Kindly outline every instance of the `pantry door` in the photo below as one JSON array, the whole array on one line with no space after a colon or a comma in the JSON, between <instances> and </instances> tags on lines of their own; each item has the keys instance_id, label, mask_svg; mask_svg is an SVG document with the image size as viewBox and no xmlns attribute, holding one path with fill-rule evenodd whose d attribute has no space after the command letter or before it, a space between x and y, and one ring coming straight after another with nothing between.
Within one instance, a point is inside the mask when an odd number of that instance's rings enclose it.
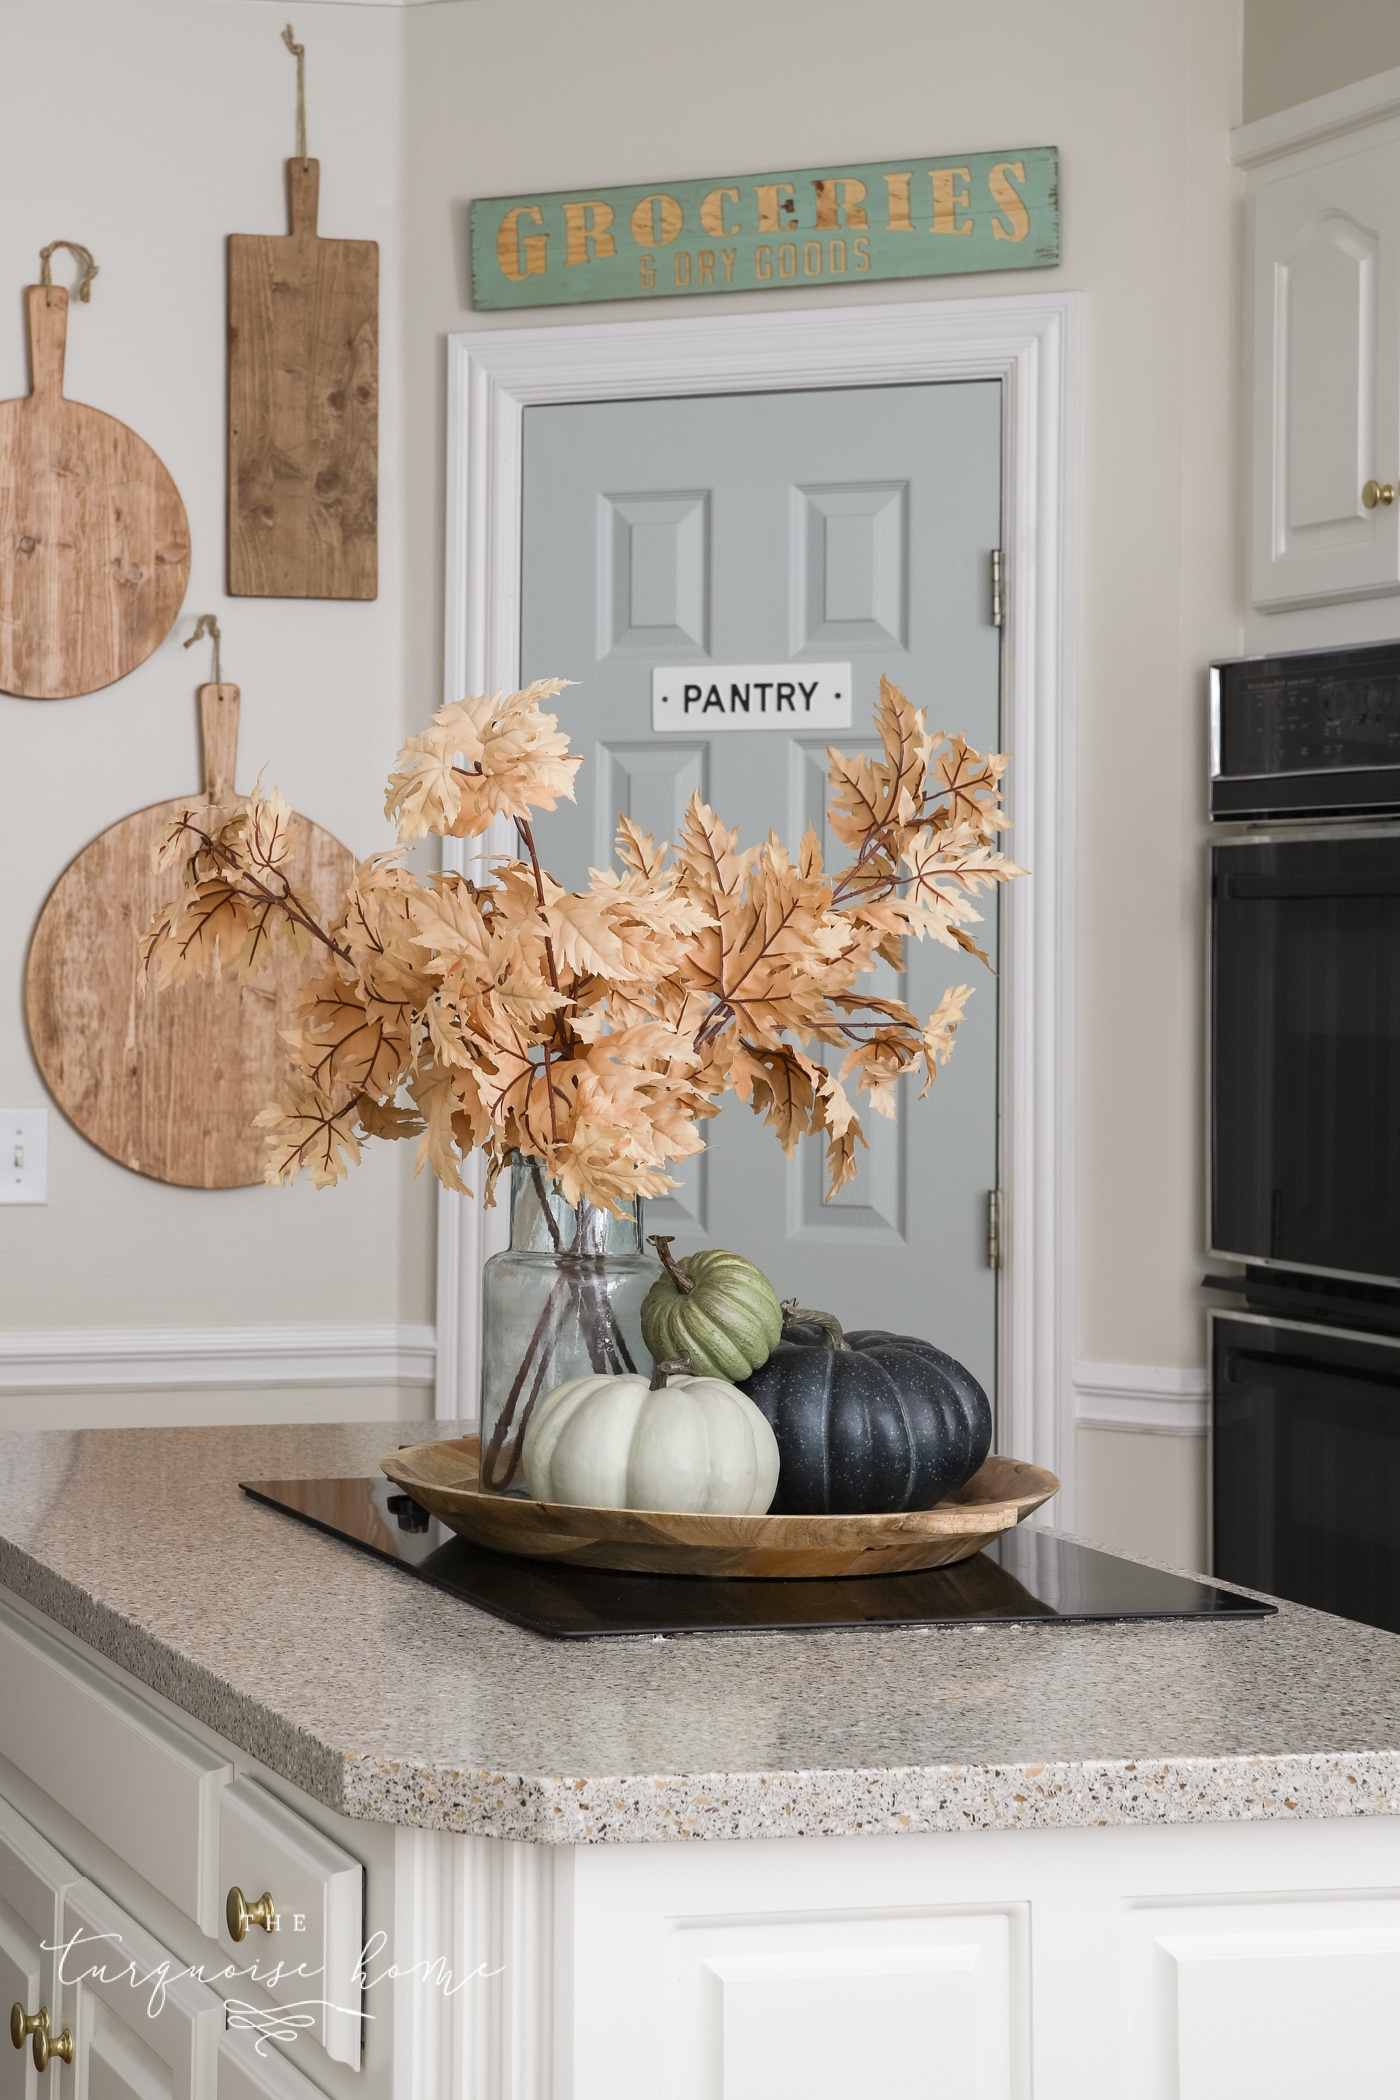
<instances>
[{"instance_id":1,"label":"pantry door","mask_svg":"<svg viewBox=\"0 0 1400 2100\"><path fill-rule=\"evenodd\" d=\"M561 723L584 758L575 803L538 819L543 862L571 888L609 861L619 813L661 838L675 838L696 789L748 845L776 829L790 848L815 824L830 866L848 857L826 822L826 744L874 751L873 715L882 671L903 687L933 727L962 732L977 749L999 749L999 635L993 621L991 555L1000 542L1001 384L989 381L534 406L524 410L521 677L565 676L579 682L557 702ZM998 1183L998 983L976 960L924 941L907 943L907 975L884 972L879 991L896 991L926 1016L948 984L976 985L954 1056L925 1100L902 1080L896 1124L862 1112L869 1144L856 1179L827 1203L819 1138L786 1162L771 1130L737 1101L705 1128L707 1151L679 1167L676 1194L647 1206L647 1230L674 1234L678 1252L720 1245L756 1259L783 1296L834 1311L845 1324L919 1333L951 1352L995 1392L997 1275L989 1259L989 1200ZM803 664L850 663L854 712L850 730L761 727L707 735L697 721L678 733L652 730L652 667ZM978 936L996 961L995 902Z\"/></svg>"}]
</instances>

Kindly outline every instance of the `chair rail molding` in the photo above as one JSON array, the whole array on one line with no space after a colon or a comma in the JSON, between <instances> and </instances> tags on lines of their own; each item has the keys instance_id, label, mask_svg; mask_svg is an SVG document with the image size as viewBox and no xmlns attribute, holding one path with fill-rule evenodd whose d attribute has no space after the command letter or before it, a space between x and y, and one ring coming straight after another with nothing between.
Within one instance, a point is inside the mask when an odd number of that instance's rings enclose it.
<instances>
[{"instance_id":1,"label":"chair rail molding","mask_svg":"<svg viewBox=\"0 0 1400 2100\"><path fill-rule=\"evenodd\" d=\"M1000 1448L1057 1471L1064 1484L1055 1521L1072 1524L1075 1420L1072 1349L1075 1309L1073 894L1074 713L1077 684L1081 294L1057 292L1004 298L964 298L458 333L449 337L445 699L518 684L523 416L527 407L543 403L994 379L1002 382L1005 615L1001 685L1017 855L1034 873L1003 898L1004 959L1000 977L1001 1137L1005 1232L999 1330ZM505 1215L443 1191L439 1199L437 1415L453 1419L475 1414L481 1263L504 1238ZM470 867L463 844L444 840L444 865ZM488 852L509 850L508 839L488 839Z\"/></svg>"},{"instance_id":2,"label":"chair rail molding","mask_svg":"<svg viewBox=\"0 0 1400 2100\"><path fill-rule=\"evenodd\" d=\"M291 1386L432 1386L436 1380L434 1328L426 1325L329 1325L325 1326L0 1331L0 1392L113 1391L159 1388L281 1388Z\"/></svg>"},{"instance_id":3,"label":"chair rail molding","mask_svg":"<svg viewBox=\"0 0 1400 2100\"><path fill-rule=\"evenodd\" d=\"M1205 1367L1183 1369L1135 1364L1079 1362L1074 1371L1076 1418L1079 1427L1155 1434L1204 1435L1209 1428L1209 1372Z\"/></svg>"}]
</instances>

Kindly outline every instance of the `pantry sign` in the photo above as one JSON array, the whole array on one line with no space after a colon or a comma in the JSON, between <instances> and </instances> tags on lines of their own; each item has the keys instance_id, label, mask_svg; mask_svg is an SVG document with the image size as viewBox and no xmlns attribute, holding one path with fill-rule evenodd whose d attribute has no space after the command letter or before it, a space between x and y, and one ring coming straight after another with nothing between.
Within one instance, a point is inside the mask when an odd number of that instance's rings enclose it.
<instances>
[{"instance_id":1,"label":"pantry sign","mask_svg":"<svg viewBox=\"0 0 1400 2100\"><path fill-rule=\"evenodd\" d=\"M1050 267L1060 258L1057 148L1043 147L934 158L475 200L471 210L473 301L476 309L491 310Z\"/></svg>"}]
</instances>

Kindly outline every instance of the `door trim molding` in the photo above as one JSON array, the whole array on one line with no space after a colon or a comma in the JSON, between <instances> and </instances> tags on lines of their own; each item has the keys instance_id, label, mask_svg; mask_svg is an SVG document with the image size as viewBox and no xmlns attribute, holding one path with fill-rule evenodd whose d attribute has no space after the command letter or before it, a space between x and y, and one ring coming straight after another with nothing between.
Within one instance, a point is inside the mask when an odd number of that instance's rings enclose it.
<instances>
[{"instance_id":1,"label":"door trim molding","mask_svg":"<svg viewBox=\"0 0 1400 2100\"><path fill-rule=\"evenodd\" d=\"M1006 893L1001 991L1001 1170L1005 1223L1000 1325L1002 1447L1061 1475L1056 1523L1073 1524L1075 1399L1074 714L1077 687L1081 294L1055 292L1010 298L972 298L470 332L449 336L445 698L518 684L523 414L528 405L591 400L997 379L1003 388L1003 549L1007 582L1002 670L1014 849L1034 873ZM475 1413L481 1263L500 1241L504 1216L444 1192L439 1197L437 1415L454 1418ZM445 865L469 866L461 844L444 841Z\"/></svg>"}]
</instances>

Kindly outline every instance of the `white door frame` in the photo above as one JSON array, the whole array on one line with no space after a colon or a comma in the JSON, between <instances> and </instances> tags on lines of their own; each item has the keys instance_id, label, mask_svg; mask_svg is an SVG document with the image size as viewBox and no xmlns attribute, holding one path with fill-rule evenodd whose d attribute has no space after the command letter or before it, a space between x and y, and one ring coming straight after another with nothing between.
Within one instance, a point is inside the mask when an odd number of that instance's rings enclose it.
<instances>
[{"instance_id":1,"label":"white door frame","mask_svg":"<svg viewBox=\"0 0 1400 2100\"><path fill-rule=\"evenodd\" d=\"M1007 298L975 298L461 333L449 337L445 699L519 684L523 413L530 404L997 378L1003 389L1003 552L1006 581L1002 703L1010 766L1011 849L1033 872L1002 899L1000 1131L1004 1265L999 1301L1000 1447L1058 1472L1065 1486L1054 1513L1062 1527L1073 1524L1075 1272L1074 1133L1074 708L1077 655L1081 294L1059 292ZM481 1262L500 1240L505 1215L443 1191L438 1210L437 1415L468 1418L475 1413ZM447 840L446 864L465 865L460 846Z\"/></svg>"}]
</instances>

